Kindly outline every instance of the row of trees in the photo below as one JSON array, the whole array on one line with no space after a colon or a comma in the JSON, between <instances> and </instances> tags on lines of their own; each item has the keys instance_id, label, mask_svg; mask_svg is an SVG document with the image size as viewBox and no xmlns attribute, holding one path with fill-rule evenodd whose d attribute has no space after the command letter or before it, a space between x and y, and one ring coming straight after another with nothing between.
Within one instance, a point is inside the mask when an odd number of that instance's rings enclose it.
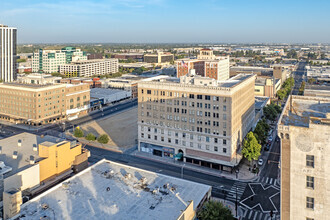
<instances>
[{"instance_id":1,"label":"row of trees","mask_svg":"<svg viewBox=\"0 0 330 220\"><path fill-rule=\"evenodd\" d=\"M261 154L261 146L265 144L266 144L268 133L270 129L270 127L267 122L267 120L274 121L281 112L281 107L273 103L272 104L265 106L263 110L265 118L259 121L255 128L253 132L249 132L243 142L243 146L242 153L244 157L248 159L248 161L257 160L258 158Z\"/></svg>"},{"instance_id":2,"label":"row of trees","mask_svg":"<svg viewBox=\"0 0 330 220\"><path fill-rule=\"evenodd\" d=\"M299 89L299 90L298 94L301 95L303 95L305 87L305 81L303 81Z\"/></svg>"},{"instance_id":3,"label":"row of trees","mask_svg":"<svg viewBox=\"0 0 330 220\"><path fill-rule=\"evenodd\" d=\"M283 99L287 98L291 91L293 86L294 86L294 81L293 77L291 77L287 79L283 84L281 89L277 92L277 97L281 100L285 100Z\"/></svg>"},{"instance_id":4,"label":"row of trees","mask_svg":"<svg viewBox=\"0 0 330 220\"><path fill-rule=\"evenodd\" d=\"M84 133L84 131L79 128L76 128L74 131L74 136L78 138L80 138L84 137L84 135L86 140L93 141L97 140L99 143L103 144L107 144L109 141L110 140L108 135L107 134L103 134L101 135L97 138L93 133L89 133L85 136Z\"/></svg>"}]
</instances>

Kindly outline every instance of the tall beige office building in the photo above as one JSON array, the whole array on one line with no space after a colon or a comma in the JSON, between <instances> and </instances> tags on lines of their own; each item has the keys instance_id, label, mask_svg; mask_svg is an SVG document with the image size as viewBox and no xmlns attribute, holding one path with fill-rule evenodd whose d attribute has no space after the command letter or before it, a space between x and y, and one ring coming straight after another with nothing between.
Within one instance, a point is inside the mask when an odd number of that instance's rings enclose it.
<instances>
[{"instance_id":1,"label":"tall beige office building","mask_svg":"<svg viewBox=\"0 0 330 220\"><path fill-rule=\"evenodd\" d=\"M330 115L330 98L326 98L303 96L290 96L285 106L278 125L278 134L281 140L281 220L294 220L298 219L305 220L324 220L329 219L330 213Z\"/></svg>"},{"instance_id":2,"label":"tall beige office building","mask_svg":"<svg viewBox=\"0 0 330 220\"><path fill-rule=\"evenodd\" d=\"M236 166L241 159L240 152L241 141L252 127L255 115L254 106L254 88L255 76L241 74L226 81L220 82L211 78L196 76L184 76L179 79L160 79L152 81L138 82L138 147L140 151L163 157L175 158L188 162L217 169L231 171L232 167Z\"/></svg>"}]
</instances>

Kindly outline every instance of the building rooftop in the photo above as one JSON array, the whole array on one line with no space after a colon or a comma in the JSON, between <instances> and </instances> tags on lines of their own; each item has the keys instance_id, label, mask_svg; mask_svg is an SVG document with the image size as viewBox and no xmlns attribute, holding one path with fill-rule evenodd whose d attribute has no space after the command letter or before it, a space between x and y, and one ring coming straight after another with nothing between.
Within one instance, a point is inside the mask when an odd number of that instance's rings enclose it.
<instances>
[{"instance_id":1,"label":"building rooftop","mask_svg":"<svg viewBox=\"0 0 330 220\"><path fill-rule=\"evenodd\" d=\"M318 124L325 120L330 120L330 98L326 98L307 96L290 96L284 108L284 110L281 116L280 123L282 125L289 126L308 127L310 123L316 123Z\"/></svg>"},{"instance_id":2,"label":"building rooftop","mask_svg":"<svg viewBox=\"0 0 330 220\"><path fill-rule=\"evenodd\" d=\"M11 82L7 82L3 83L0 83L0 87L5 88L14 89L31 90L35 91L49 89L65 87L65 85L63 84L29 84L25 83Z\"/></svg>"},{"instance_id":3,"label":"building rooftop","mask_svg":"<svg viewBox=\"0 0 330 220\"><path fill-rule=\"evenodd\" d=\"M268 103L270 98L268 97L259 96L255 96L255 108L256 110L260 110L262 108Z\"/></svg>"},{"instance_id":4,"label":"building rooftop","mask_svg":"<svg viewBox=\"0 0 330 220\"><path fill-rule=\"evenodd\" d=\"M94 98L104 98L102 97L112 95L122 92L126 92L123 90L119 89L97 88L92 88L90 91L90 96Z\"/></svg>"},{"instance_id":5,"label":"building rooftop","mask_svg":"<svg viewBox=\"0 0 330 220\"><path fill-rule=\"evenodd\" d=\"M0 159L4 164L6 166L11 168L11 171L4 176L7 177L13 175L25 169L30 166L31 166L30 161L30 156L33 156L34 161L36 162L43 159L39 157L38 145L40 144L44 145L45 144L50 143L54 146L54 143L58 143L64 141L64 139L59 138L47 135L43 137L39 136L29 133L22 133L17 135L6 138L0 140L0 146L1 150ZM13 157L14 153L17 157L16 159Z\"/></svg>"},{"instance_id":6,"label":"building rooftop","mask_svg":"<svg viewBox=\"0 0 330 220\"><path fill-rule=\"evenodd\" d=\"M161 220L176 219L192 200L195 208L211 190L211 186L205 185L152 172L116 163L104 159L78 174L29 201L21 206L20 219L28 220L45 218L68 219L156 219Z\"/></svg>"}]
</instances>

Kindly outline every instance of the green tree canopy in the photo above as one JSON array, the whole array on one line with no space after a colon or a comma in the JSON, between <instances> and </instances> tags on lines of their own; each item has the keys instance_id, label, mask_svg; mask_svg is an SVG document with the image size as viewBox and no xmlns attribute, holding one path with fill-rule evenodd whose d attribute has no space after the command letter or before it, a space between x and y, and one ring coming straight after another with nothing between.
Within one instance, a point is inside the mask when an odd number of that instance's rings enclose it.
<instances>
[{"instance_id":1,"label":"green tree canopy","mask_svg":"<svg viewBox=\"0 0 330 220\"><path fill-rule=\"evenodd\" d=\"M197 214L197 218L201 220L233 220L235 219L232 214L231 211L220 202L214 201L207 201L201 209Z\"/></svg>"},{"instance_id":2,"label":"green tree canopy","mask_svg":"<svg viewBox=\"0 0 330 220\"><path fill-rule=\"evenodd\" d=\"M267 119L273 121L275 120L278 115L278 113L277 109L276 109L274 104L269 104L271 105L268 105L263 108L264 114L266 118Z\"/></svg>"},{"instance_id":3,"label":"green tree canopy","mask_svg":"<svg viewBox=\"0 0 330 220\"><path fill-rule=\"evenodd\" d=\"M261 152L261 146L258 142L256 138L253 133L253 132L250 131L245 138L243 142L243 147L242 152L243 156L249 160L249 161L256 160L257 160L260 155L261 155L260 150Z\"/></svg>"},{"instance_id":4,"label":"green tree canopy","mask_svg":"<svg viewBox=\"0 0 330 220\"><path fill-rule=\"evenodd\" d=\"M261 119L263 120L260 120L256 126L256 128L254 130L254 134L259 143L264 144L266 143L266 140L268 132L270 128L268 124L267 124L265 119Z\"/></svg>"},{"instance_id":5,"label":"green tree canopy","mask_svg":"<svg viewBox=\"0 0 330 220\"><path fill-rule=\"evenodd\" d=\"M91 141L95 141L96 139L95 135L92 133L90 133L86 135L85 139Z\"/></svg>"},{"instance_id":6,"label":"green tree canopy","mask_svg":"<svg viewBox=\"0 0 330 220\"><path fill-rule=\"evenodd\" d=\"M74 136L80 138L80 137L84 137L84 133L81 129L77 128L74 130Z\"/></svg>"},{"instance_id":7,"label":"green tree canopy","mask_svg":"<svg viewBox=\"0 0 330 220\"><path fill-rule=\"evenodd\" d=\"M97 141L100 143L105 144L107 144L109 141L110 140L108 135L104 134L102 134L102 135L98 137Z\"/></svg>"}]
</instances>

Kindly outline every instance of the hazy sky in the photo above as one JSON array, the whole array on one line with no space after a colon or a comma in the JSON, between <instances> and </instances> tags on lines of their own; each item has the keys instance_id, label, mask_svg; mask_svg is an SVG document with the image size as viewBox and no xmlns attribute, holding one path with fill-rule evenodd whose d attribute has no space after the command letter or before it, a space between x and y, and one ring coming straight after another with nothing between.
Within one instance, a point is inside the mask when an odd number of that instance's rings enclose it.
<instances>
[{"instance_id":1,"label":"hazy sky","mask_svg":"<svg viewBox=\"0 0 330 220\"><path fill-rule=\"evenodd\" d=\"M0 0L0 23L18 28L18 43L92 43L96 42L115 43L173 43L220 42L283 43L330 43L330 0L317 0L311 1L301 0L189 0L48 0Z\"/></svg>"}]
</instances>

